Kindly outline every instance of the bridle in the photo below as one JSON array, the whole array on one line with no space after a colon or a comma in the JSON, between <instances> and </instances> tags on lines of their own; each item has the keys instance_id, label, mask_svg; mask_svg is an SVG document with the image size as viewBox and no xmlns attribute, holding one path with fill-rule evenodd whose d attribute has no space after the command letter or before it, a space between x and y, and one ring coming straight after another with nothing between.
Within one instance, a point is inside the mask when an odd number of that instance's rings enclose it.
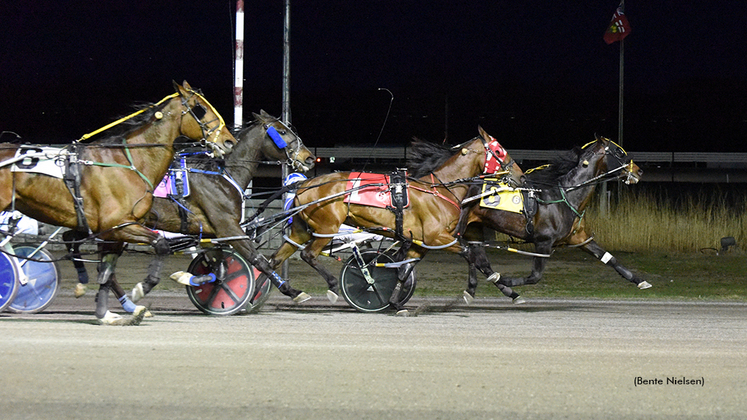
<instances>
[{"instance_id":1,"label":"bridle","mask_svg":"<svg viewBox=\"0 0 747 420\"><path fill-rule=\"evenodd\" d=\"M577 185L564 189L567 191L571 191L593 183L598 183L602 182L608 178L625 178L625 182L628 183L634 178L633 173L633 163L632 159L627 163L625 163L625 158L627 154L623 148L614 142L605 138L606 144L604 144L603 155L609 158L611 155L617 162L618 166ZM581 148L584 149L595 143L597 140L588 143ZM618 171L619 172L624 170L628 173L615 175ZM611 144L615 148L610 148Z\"/></svg>"},{"instance_id":2,"label":"bridle","mask_svg":"<svg viewBox=\"0 0 747 420\"><path fill-rule=\"evenodd\" d=\"M283 150L286 156L288 165L293 167L294 170L302 169L303 164L298 158L300 154L303 143L297 133L280 120L276 120L282 127L281 131L279 131L269 123L265 123L263 126L268 136L272 139L274 143L279 149ZM289 132L292 133L295 137L289 145L282 136Z\"/></svg>"},{"instance_id":3,"label":"bridle","mask_svg":"<svg viewBox=\"0 0 747 420\"><path fill-rule=\"evenodd\" d=\"M201 130L202 138L200 143L203 147L208 142L209 137L213 136L218 137L226 125L222 117L200 92L193 90L189 90L190 96L181 98L182 106L186 108L182 113L182 116L189 114L195 119ZM209 121L203 122L202 119L206 116L208 109L213 112L215 118ZM194 97L198 98L207 105L207 109L202 103L196 101L194 106L189 106L189 102ZM217 121L218 124L211 128L209 125ZM171 96L178 96L178 93Z\"/></svg>"}]
</instances>

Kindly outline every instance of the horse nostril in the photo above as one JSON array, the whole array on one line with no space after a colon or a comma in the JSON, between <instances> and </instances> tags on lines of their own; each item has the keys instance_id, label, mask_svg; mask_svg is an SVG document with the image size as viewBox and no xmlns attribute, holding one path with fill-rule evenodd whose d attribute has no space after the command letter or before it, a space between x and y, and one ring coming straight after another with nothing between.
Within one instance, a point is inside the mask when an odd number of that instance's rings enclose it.
<instances>
[{"instance_id":1,"label":"horse nostril","mask_svg":"<svg viewBox=\"0 0 747 420\"><path fill-rule=\"evenodd\" d=\"M224 143L225 146L227 150L231 150L234 146L234 141L230 140L226 140Z\"/></svg>"}]
</instances>

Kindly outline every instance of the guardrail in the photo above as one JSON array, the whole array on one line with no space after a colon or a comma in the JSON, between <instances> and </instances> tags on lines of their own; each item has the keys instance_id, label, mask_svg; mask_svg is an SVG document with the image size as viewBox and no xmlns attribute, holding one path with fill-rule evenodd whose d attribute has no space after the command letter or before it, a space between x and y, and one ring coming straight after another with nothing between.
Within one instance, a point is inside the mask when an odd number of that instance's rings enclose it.
<instances>
[{"instance_id":1,"label":"guardrail","mask_svg":"<svg viewBox=\"0 0 747 420\"><path fill-rule=\"evenodd\" d=\"M747 170L747 153L705 152L638 152L630 151L629 156L638 163L702 163L733 164L744 164ZM406 160L407 147L381 147L377 148L361 147L318 147L313 149L316 156L324 158L359 159ZM558 150L507 149L511 156L518 161L526 160L531 161L550 161L558 154Z\"/></svg>"}]
</instances>

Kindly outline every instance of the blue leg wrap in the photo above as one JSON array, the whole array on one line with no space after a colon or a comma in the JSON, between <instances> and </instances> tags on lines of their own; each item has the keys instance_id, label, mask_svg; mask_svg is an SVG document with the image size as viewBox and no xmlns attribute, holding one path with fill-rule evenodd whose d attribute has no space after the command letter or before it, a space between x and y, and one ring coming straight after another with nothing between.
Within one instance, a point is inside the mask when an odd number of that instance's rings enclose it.
<instances>
[{"instance_id":1,"label":"blue leg wrap","mask_svg":"<svg viewBox=\"0 0 747 420\"><path fill-rule=\"evenodd\" d=\"M133 313L136 307L136 306L133 302L128 299L126 295L118 299L122 307L125 311L129 313Z\"/></svg>"}]
</instances>

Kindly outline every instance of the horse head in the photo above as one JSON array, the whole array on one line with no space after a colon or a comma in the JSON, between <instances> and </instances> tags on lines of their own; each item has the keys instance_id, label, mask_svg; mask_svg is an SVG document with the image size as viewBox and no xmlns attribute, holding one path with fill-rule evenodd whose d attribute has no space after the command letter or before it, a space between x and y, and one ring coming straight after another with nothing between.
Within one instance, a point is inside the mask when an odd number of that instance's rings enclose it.
<instances>
[{"instance_id":1,"label":"horse head","mask_svg":"<svg viewBox=\"0 0 747 420\"><path fill-rule=\"evenodd\" d=\"M296 171L304 172L308 171L314 167L316 158L313 153L309 151L295 131L288 125L276 118L261 110L259 114L253 113L255 120L261 124L264 129L265 133L262 149L263 154L270 158L281 160L285 159L290 166Z\"/></svg>"},{"instance_id":2,"label":"horse head","mask_svg":"<svg viewBox=\"0 0 747 420\"><path fill-rule=\"evenodd\" d=\"M627 153L621 146L607 138L595 135L596 141L603 148L606 158L605 162L608 173L623 181L624 183L629 185L638 183L642 177L643 171L629 158Z\"/></svg>"},{"instance_id":3,"label":"horse head","mask_svg":"<svg viewBox=\"0 0 747 420\"><path fill-rule=\"evenodd\" d=\"M219 157L229 153L237 141L227 128L222 117L200 92L192 88L185 80L182 85L174 84L177 94L181 97L182 109L181 135L182 134L194 140L198 140L211 147L214 153ZM183 118L188 114L189 118Z\"/></svg>"},{"instance_id":4,"label":"horse head","mask_svg":"<svg viewBox=\"0 0 747 420\"><path fill-rule=\"evenodd\" d=\"M525 176L523 171L508 153L494 137L490 135L480 126L478 126L479 137L486 151L486 159L483 172L487 174L492 174L501 171L507 172L511 181L517 186L523 185Z\"/></svg>"}]
</instances>

